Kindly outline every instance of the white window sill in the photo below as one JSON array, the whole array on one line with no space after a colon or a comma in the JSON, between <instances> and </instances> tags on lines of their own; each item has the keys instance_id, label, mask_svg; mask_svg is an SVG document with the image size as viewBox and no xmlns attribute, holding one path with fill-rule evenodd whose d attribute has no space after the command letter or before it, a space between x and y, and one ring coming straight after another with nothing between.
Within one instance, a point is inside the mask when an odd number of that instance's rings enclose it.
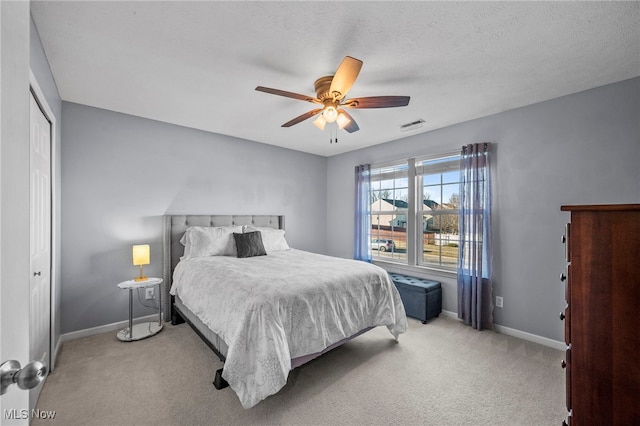
<instances>
[{"instance_id":1,"label":"white window sill","mask_svg":"<svg viewBox=\"0 0 640 426\"><path fill-rule=\"evenodd\" d=\"M390 272L392 272L428 278L432 276L437 276L452 279L457 279L457 270L442 269L431 267L413 265L409 265L401 263L373 259L373 264L377 265Z\"/></svg>"}]
</instances>

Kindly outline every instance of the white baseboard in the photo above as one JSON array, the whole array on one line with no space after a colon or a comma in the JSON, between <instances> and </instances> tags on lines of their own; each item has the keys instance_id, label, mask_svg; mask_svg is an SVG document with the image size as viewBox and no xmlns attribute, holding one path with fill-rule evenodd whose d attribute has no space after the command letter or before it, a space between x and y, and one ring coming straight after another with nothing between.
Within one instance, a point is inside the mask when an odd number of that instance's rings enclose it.
<instances>
[{"instance_id":1,"label":"white baseboard","mask_svg":"<svg viewBox=\"0 0 640 426\"><path fill-rule=\"evenodd\" d=\"M494 324L494 330L499 333L522 339L528 341L559 350L566 350L567 346L564 342L551 339L526 332L511 328L496 324ZM442 310L441 315L459 320L458 315L456 312Z\"/></svg>"},{"instance_id":2,"label":"white baseboard","mask_svg":"<svg viewBox=\"0 0 640 426\"><path fill-rule=\"evenodd\" d=\"M98 334L120 330L129 326L129 320L109 324L62 334L59 343L86 337ZM152 314L147 316L136 318L134 319L134 323L145 321L152 321L158 318L158 314Z\"/></svg>"},{"instance_id":3,"label":"white baseboard","mask_svg":"<svg viewBox=\"0 0 640 426\"><path fill-rule=\"evenodd\" d=\"M564 342L551 339L526 332L495 324L494 325L495 331L504 334L508 335L536 343L559 350L566 350L567 346Z\"/></svg>"},{"instance_id":4,"label":"white baseboard","mask_svg":"<svg viewBox=\"0 0 640 426\"><path fill-rule=\"evenodd\" d=\"M458 320L459 320L457 313L455 312L450 311L442 310L440 314L441 315Z\"/></svg>"},{"instance_id":5,"label":"white baseboard","mask_svg":"<svg viewBox=\"0 0 640 426\"><path fill-rule=\"evenodd\" d=\"M62 343L62 337L61 335L58 339L51 357L51 361L50 372L52 372L55 368L57 357L60 351Z\"/></svg>"},{"instance_id":6,"label":"white baseboard","mask_svg":"<svg viewBox=\"0 0 640 426\"><path fill-rule=\"evenodd\" d=\"M508 335L549 347L560 350L565 350L567 345L563 342L539 336L534 334L495 324L494 328L496 332ZM63 334L56 346L55 356L58 353L61 343L106 332L115 331L128 327L128 320L91 328ZM456 312L442 310L441 315L458 320L460 320ZM135 319L134 322L153 320L158 317L156 314L146 316Z\"/></svg>"}]
</instances>

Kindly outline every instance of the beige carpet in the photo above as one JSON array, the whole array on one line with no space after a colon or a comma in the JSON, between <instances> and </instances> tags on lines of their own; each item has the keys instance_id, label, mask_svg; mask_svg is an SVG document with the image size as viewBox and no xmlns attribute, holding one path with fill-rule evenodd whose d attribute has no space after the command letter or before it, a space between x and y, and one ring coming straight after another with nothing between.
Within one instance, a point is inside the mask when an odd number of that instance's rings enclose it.
<instances>
[{"instance_id":1,"label":"beige carpet","mask_svg":"<svg viewBox=\"0 0 640 426\"><path fill-rule=\"evenodd\" d=\"M229 388L219 391L212 386L214 372L223 365L210 350L187 325L172 326L168 323L161 333L149 339L128 343L119 342L113 332L66 342L60 351L57 367L44 386L37 408L57 412L54 420L33 420L34 425L189 425L273 424L310 425L559 425L566 416L564 405L564 372L560 367L564 352L489 331L478 332L451 318L436 318L426 325L410 319L408 330L397 344L385 327L378 327L320 358L292 372L285 388L247 411L242 408L234 392Z\"/></svg>"}]
</instances>

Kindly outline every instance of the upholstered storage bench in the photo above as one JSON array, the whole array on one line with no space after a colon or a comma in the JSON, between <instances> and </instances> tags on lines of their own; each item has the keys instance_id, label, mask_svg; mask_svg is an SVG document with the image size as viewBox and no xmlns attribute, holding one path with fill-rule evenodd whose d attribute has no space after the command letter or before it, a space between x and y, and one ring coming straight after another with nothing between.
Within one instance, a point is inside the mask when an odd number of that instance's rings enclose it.
<instances>
[{"instance_id":1,"label":"upholstered storage bench","mask_svg":"<svg viewBox=\"0 0 640 426\"><path fill-rule=\"evenodd\" d=\"M434 281L413 277L395 273L388 273L398 290L404 305L405 309L407 315L419 319L424 324L433 317L439 316L442 308L442 294L441 283Z\"/></svg>"}]
</instances>

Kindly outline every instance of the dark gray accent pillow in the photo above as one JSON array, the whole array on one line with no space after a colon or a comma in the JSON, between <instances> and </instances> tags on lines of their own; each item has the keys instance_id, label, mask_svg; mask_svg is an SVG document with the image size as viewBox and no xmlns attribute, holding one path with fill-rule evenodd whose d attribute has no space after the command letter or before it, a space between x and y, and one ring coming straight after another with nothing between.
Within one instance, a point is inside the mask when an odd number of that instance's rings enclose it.
<instances>
[{"instance_id":1,"label":"dark gray accent pillow","mask_svg":"<svg viewBox=\"0 0 640 426\"><path fill-rule=\"evenodd\" d=\"M237 249L237 257L242 258L266 255L267 254L264 247L260 231L252 231L254 232L242 233L233 233Z\"/></svg>"}]
</instances>

